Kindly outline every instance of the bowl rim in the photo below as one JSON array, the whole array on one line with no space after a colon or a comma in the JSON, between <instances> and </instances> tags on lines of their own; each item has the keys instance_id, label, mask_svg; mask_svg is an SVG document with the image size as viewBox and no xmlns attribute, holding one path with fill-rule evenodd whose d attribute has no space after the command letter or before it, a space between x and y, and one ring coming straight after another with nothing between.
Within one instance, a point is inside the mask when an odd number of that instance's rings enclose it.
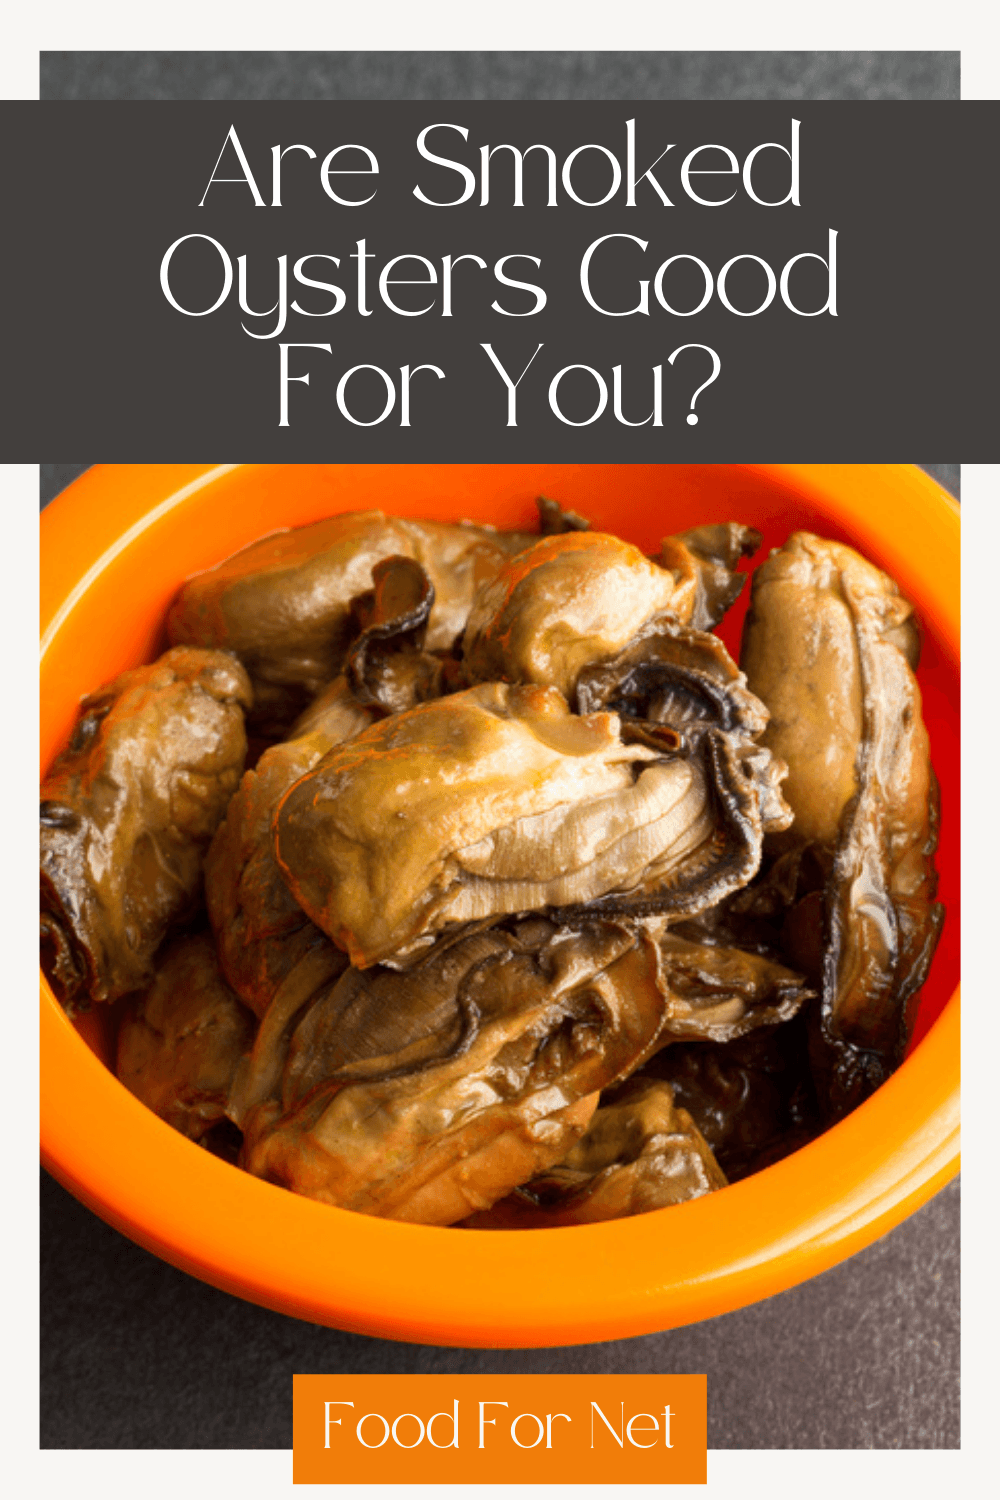
<instances>
[{"instance_id":1,"label":"bowl rim","mask_svg":"<svg viewBox=\"0 0 1000 1500\"><path fill-rule=\"evenodd\" d=\"M42 975L40 1108L42 1162L59 1181L114 1227L170 1263L222 1289L287 1314L373 1336L444 1345L524 1348L617 1339L694 1322L749 1304L799 1283L859 1250L913 1212L957 1173L959 1163L959 989L901 1068L855 1112L793 1155L717 1194L622 1221L560 1229L463 1232L377 1219L316 1203L238 1171L183 1138L131 1096L91 1051L65 1015ZM192 494L244 465L109 465L90 470L42 514L42 551L55 561L42 592L42 661L81 597L135 537ZM924 474L907 465L739 465L848 514L864 505L865 477L887 485L955 554L931 588L936 624L958 660L958 506ZM111 501L95 517L94 496Z\"/></svg>"}]
</instances>

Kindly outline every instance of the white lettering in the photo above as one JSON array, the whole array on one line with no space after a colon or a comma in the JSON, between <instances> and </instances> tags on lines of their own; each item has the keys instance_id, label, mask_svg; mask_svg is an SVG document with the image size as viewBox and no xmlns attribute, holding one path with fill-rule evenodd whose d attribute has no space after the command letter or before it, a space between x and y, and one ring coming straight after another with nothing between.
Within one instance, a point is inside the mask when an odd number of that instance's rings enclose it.
<instances>
[{"instance_id":1,"label":"white lettering","mask_svg":"<svg viewBox=\"0 0 1000 1500\"><path fill-rule=\"evenodd\" d=\"M232 264L224 247L211 236L199 234L184 235L174 242L167 250L161 262L160 273L160 286L167 300L176 310L188 316L200 317L212 313L226 301L232 286L233 276ZM218 251L223 263L223 290L211 306L201 310L193 310L182 307L173 296L169 282L169 269L174 254L178 247L189 240L200 239L208 241Z\"/></svg>"},{"instance_id":2,"label":"white lettering","mask_svg":"<svg viewBox=\"0 0 1000 1500\"><path fill-rule=\"evenodd\" d=\"M307 145L301 144L294 144L282 149L279 144L272 147L272 207L281 207L281 163L284 156L294 151L304 151L310 159L314 159L316 155L315 151Z\"/></svg>"},{"instance_id":3,"label":"white lettering","mask_svg":"<svg viewBox=\"0 0 1000 1500\"><path fill-rule=\"evenodd\" d=\"M401 377L401 410L400 427L410 427L410 379L421 371L425 370L435 374L440 379L445 379L445 372L435 365L419 365L412 371L408 364L400 367Z\"/></svg>"},{"instance_id":4,"label":"white lettering","mask_svg":"<svg viewBox=\"0 0 1000 1500\"><path fill-rule=\"evenodd\" d=\"M634 1423L646 1418L654 1424L651 1430L647 1427L639 1430L658 1432L659 1430L657 1419L650 1414L640 1413L632 1416L629 1420L626 1427L626 1434L630 1443L634 1446L641 1448L648 1448L654 1446L655 1440L648 1444L642 1443L635 1438L632 1431Z\"/></svg>"},{"instance_id":5,"label":"white lettering","mask_svg":"<svg viewBox=\"0 0 1000 1500\"><path fill-rule=\"evenodd\" d=\"M613 366L613 406L615 418L622 424L635 427L652 422L655 427L662 427L662 365L653 366L654 390L654 399L653 410L648 417L640 421L632 422L624 416L622 406L622 365Z\"/></svg>"},{"instance_id":6,"label":"white lettering","mask_svg":"<svg viewBox=\"0 0 1000 1500\"><path fill-rule=\"evenodd\" d=\"M627 206L636 206L635 191L639 181L647 180L656 192L664 206L674 206L659 182L653 174L653 170L668 152L673 148L673 144L667 146L649 168L640 177L636 177L635 154L635 119L626 121L627 151L627 189L626 202Z\"/></svg>"},{"instance_id":7,"label":"white lettering","mask_svg":"<svg viewBox=\"0 0 1000 1500\"><path fill-rule=\"evenodd\" d=\"M743 169L743 181L745 189L753 201L763 206L782 206L789 202L796 206L800 206L799 193L799 141L800 121L792 119L792 144L790 149L778 143L763 143L754 148L747 156ZM770 202L761 198L754 192L752 184L752 167L759 153L766 149L776 149L788 156L791 164L791 178L789 192L783 199Z\"/></svg>"},{"instance_id":8,"label":"white lettering","mask_svg":"<svg viewBox=\"0 0 1000 1500\"><path fill-rule=\"evenodd\" d=\"M736 156L729 148L719 145L706 144L695 148L685 158L681 168L681 180L684 190L692 200L703 206L722 206L732 201L736 194L735 188L728 198L711 200L701 197L695 192L690 183L690 175L732 175L740 173ZM720 151L727 157L730 164L728 168L694 168L692 164L702 151Z\"/></svg>"},{"instance_id":9,"label":"white lettering","mask_svg":"<svg viewBox=\"0 0 1000 1500\"><path fill-rule=\"evenodd\" d=\"M559 1413L548 1413L546 1419L546 1430L547 1434L546 1449L552 1449L552 1425L553 1421L560 1418L571 1422L572 1420L567 1414Z\"/></svg>"},{"instance_id":10,"label":"white lettering","mask_svg":"<svg viewBox=\"0 0 1000 1500\"><path fill-rule=\"evenodd\" d=\"M211 176L198 206L203 206L209 190L214 182L243 183L250 188L256 206L266 206L258 188L234 126L231 126L216 162ZM216 178L215 173L227 146L231 142L243 171L243 176L235 178Z\"/></svg>"},{"instance_id":11,"label":"white lettering","mask_svg":"<svg viewBox=\"0 0 1000 1500\"><path fill-rule=\"evenodd\" d=\"M589 281L591 260L598 247L612 239L627 239L637 244L645 251L648 247L648 242L633 235L622 233L613 233L602 237L592 243L584 254L580 269L580 283L585 299L596 311L609 316L628 316L640 313L649 316L648 294L649 282L645 280L640 280L640 300L636 307L617 312L604 308L597 303L592 294Z\"/></svg>"},{"instance_id":12,"label":"white lettering","mask_svg":"<svg viewBox=\"0 0 1000 1500\"><path fill-rule=\"evenodd\" d=\"M770 266L759 257L751 254L743 254L731 258L720 270L716 285L719 299L728 310L741 317L750 317L758 315L770 305L776 293L776 279ZM760 265L765 272L768 290L765 298L756 309L749 310L738 309L729 299L726 290L726 279L731 268L742 260L751 261Z\"/></svg>"},{"instance_id":13,"label":"white lettering","mask_svg":"<svg viewBox=\"0 0 1000 1500\"><path fill-rule=\"evenodd\" d=\"M423 256L412 254L402 254L391 259L382 269L379 279L379 291L383 301L390 310L402 316L411 317L420 316L434 309L434 300L425 308L413 310L403 309L394 303L388 290L389 286L404 285L437 285L437 272L433 264ZM415 261L425 267L428 273L427 278L414 279L402 278L391 278L391 271L403 261Z\"/></svg>"},{"instance_id":14,"label":"white lettering","mask_svg":"<svg viewBox=\"0 0 1000 1500\"><path fill-rule=\"evenodd\" d=\"M615 195L620 187L622 174L620 164L610 149L602 145L592 143L579 146L567 156L562 169L562 183L568 195L577 203L583 206L600 206L610 201ZM571 177L573 164L582 153L589 150L598 151L610 161L612 169L612 186L604 197L594 200L586 200L578 196L572 186Z\"/></svg>"},{"instance_id":15,"label":"white lettering","mask_svg":"<svg viewBox=\"0 0 1000 1500\"><path fill-rule=\"evenodd\" d=\"M579 427L590 425L598 419L606 408L608 397L607 385L602 376L594 368L584 365L571 365L559 371L550 383L549 390L549 406L558 419L568 425ZM576 422L564 415L558 404L558 388L564 375L576 369L582 370L592 375L598 388L598 404L592 415L580 422Z\"/></svg>"},{"instance_id":16,"label":"white lettering","mask_svg":"<svg viewBox=\"0 0 1000 1500\"><path fill-rule=\"evenodd\" d=\"M453 1400L453 1415L449 1416L447 1412L436 1413L429 1418L427 1425L427 1436L430 1444L436 1448L451 1447L458 1448L458 1411L459 1403L457 1398ZM433 1423L439 1416L453 1421L453 1437L450 1443L437 1444L433 1437Z\"/></svg>"},{"instance_id":17,"label":"white lettering","mask_svg":"<svg viewBox=\"0 0 1000 1500\"><path fill-rule=\"evenodd\" d=\"M287 314L287 255L281 255L278 259L278 299L274 306L258 313L249 306L247 284L247 256L241 255L238 259L238 299L241 310L252 317L261 318L277 314L276 326L269 332L256 333L243 322L240 327L254 339L267 339L275 337L283 331Z\"/></svg>"},{"instance_id":18,"label":"white lettering","mask_svg":"<svg viewBox=\"0 0 1000 1500\"><path fill-rule=\"evenodd\" d=\"M353 1407L354 1403L351 1401L331 1401L327 1400L325 1403L325 1438L324 1447L329 1450L330 1444L330 1433L331 1425L342 1425L342 1418L332 1419L330 1415L330 1410L332 1406L338 1404Z\"/></svg>"},{"instance_id":19,"label":"white lettering","mask_svg":"<svg viewBox=\"0 0 1000 1500\"><path fill-rule=\"evenodd\" d=\"M522 371L520 376L512 383L506 371L495 354L490 344L483 342L482 347L501 376L508 390L508 412L507 427L517 426L516 413L516 390L534 359L542 348L543 344L539 343L535 351Z\"/></svg>"},{"instance_id":20,"label":"white lettering","mask_svg":"<svg viewBox=\"0 0 1000 1500\"><path fill-rule=\"evenodd\" d=\"M692 316L702 311L707 305L711 298L713 290L713 280L711 272L705 263L695 256L687 254L678 254L663 262L658 269L654 279L654 293L661 306L669 313L675 316ZM663 291L663 280L666 272L672 264L681 260L690 260L700 269L704 277L705 289L701 301L691 309L683 311L673 308L667 301Z\"/></svg>"},{"instance_id":21,"label":"white lettering","mask_svg":"<svg viewBox=\"0 0 1000 1500\"><path fill-rule=\"evenodd\" d=\"M422 1419L415 1414L401 1414L393 1420L391 1431L394 1442L401 1448L410 1449L417 1447L423 1441L425 1434L425 1428ZM398 1423L407 1417L411 1417L419 1425L419 1436L414 1444L406 1444L399 1439L397 1432Z\"/></svg>"},{"instance_id":22,"label":"white lettering","mask_svg":"<svg viewBox=\"0 0 1000 1500\"><path fill-rule=\"evenodd\" d=\"M280 355L280 415L279 426L288 428L288 386L291 381L297 381L309 386L310 380L309 374L290 376L288 370L288 352L290 348L315 348L332 354L332 346L328 343L283 343L279 345Z\"/></svg>"},{"instance_id":23,"label":"white lettering","mask_svg":"<svg viewBox=\"0 0 1000 1500\"><path fill-rule=\"evenodd\" d=\"M395 402L395 387L389 375L377 365L361 364L350 368L341 378L337 385L336 396L337 405L343 416L354 425L365 427L379 425L392 412ZM385 385L387 394L384 409L379 416L367 422L353 416L346 406L346 389L351 377L363 370L371 370L381 378Z\"/></svg>"},{"instance_id":24,"label":"white lettering","mask_svg":"<svg viewBox=\"0 0 1000 1500\"><path fill-rule=\"evenodd\" d=\"M390 1433L389 1423L381 1414L372 1412L364 1415L357 1424L356 1435L359 1442L364 1446L371 1449L380 1448L388 1440ZM362 1437L362 1428L365 1422L373 1417L383 1423L384 1431L383 1437L379 1442L370 1444Z\"/></svg>"},{"instance_id":25,"label":"white lettering","mask_svg":"<svg viewBox=\"0 0 1000 1500\"><path fill-rule=\"evenodd\" d=\"M320 178L323 189L330 198L339 205L347 207L362 206L371 202L376 195L377 187L368 197L358 200L349 200L341 197L333 190L329 180L331 176L359 175L378 175L379 169L377 160L373 152L367 147L357 144L341 144L330 151L324 159L320 168ZM367 157L369 164L368 168L332 168L331 163L340 152L349 150L361 152Z\"/></svg>"},{"instance_id":26,"label":"white lettering","mask_svg":"<svg viewBox=\"0 0 1000 1500\"><path fill-rule=\"evenodd\" d=\"M323 312L311 312L301 306L296 299L291 305L293 310L305 316L318 317L334 315L342 311L346 303L344 291L334 284L316 280L304 274L304 267L310 260L318 259L328 260L339 269L339 257L321 253L315 253L300 257L293 268L293 276L299 284L322 291L329 291L334 296L334 306Z\"/></svg>"},{"instance_id":27,"label":"white lettering","mask_svg":"<svg viewBox=\"0 0 1000 1500\"><path fill-rule=\"evenodd\" d=\"M535 315L545 307L547 299L545 290L531 283L523 282L507 276L504 269L508 261L516 259L524 259L532 262L539 269L542 261L538 257L520 254L511 254L503 257L495 264L494 273L498 281L505 286L534 293L535 297L535 306L519 314L503 308L495 299L491 305L493 310L506 316L523 317Z\"/></svg>"},{"instance_id":28,"label":"white lettering","mask_svg":"<svg viewBox=\"0 0 1000 1500\"><path fill-rule=\"evenodd\" d=\"M530 1411L517 1415L511 1425L511 1438L518 1447L530 1449L538 1445L545 1434L544 1425L540 1417ZM534 1442L521 1443L517 1435L517 1427L519 1422L526 1417L537 1423L538 1432Z\"/></svg>"},{"instance_id":29,"label":"white lettering","mask_svg":"<svg viewBox=\"0 0 1000 1500\"><path fill-rule=\"evenodd\" d=\"M443 202L427 197L419 186L414 187L413 194L418 200L431 206L456 206L467 201L471 198L475 190L475 178L473 173L468 167L432 153L426 145L426 138L432 130L441 129L455 130L467 141L469 132L465 127L447 123L441 123L425 127L420 133L417 140L418 153L427 160L445 167L460 174L465 182L465 187L461 197Z\"/></svg>"},{"instance_id":30,"label":"white lettering","mask_svg":"<svg viewBox=\"0 0 1000 1500\"><path fill-rule=\"evenodd\" d=\"M594 1448L594 1411L599 1415L620 1448L624 1449L624 1432L621 1436L613 1428L597 1402L591 1401L591 1448ZM624 1428L624 1403L622 1403L622 1424Z\"/></svg>"},{"instance_id":31,"label":"white lettering","mask_svg":"<svg viewBox=\"0 0 1000 1500\"><path fill-rule=\"evenodd\" d=\"M473 261L482 269L487 269L487 262L475 254L464 254L453 258L450 254L442 257L442 317L452 317L452 269L463 261Z\"/></svg>"},{"instance_id":32,"label":"white lettering","mask_svg":"<svg viewBox=\"0 0 1000 1500\"><path fill-rule=\"evenodd\" d=\"M836 244L838 232L831 229L828 233L828 258L825 262L822 257L811 252L805 252L792 258L783 269L780 280L780 294L786 306L797 315L810 317L817 316L828 311L831 316L837 317L836 278ZM806 259L814 259L827 266L829 272L827 301L823 306L811 312L799 308L792 302L789 287L789 280L792 267L799 261Z\"/></svg>"},{"instance_id":33,"label":"white lettering","mask_svg":"<svg viewBox=\"0 0 1000 1500\"><path fill-rule=\"evenodd\" d=\"M484 1448L484 1425L495 1425L496 1419L485 1419L484 1414L486 1406L493 1404L499 1405L507 1407L509 1402L503 1401L489 1401L485 1402L480 1399L479 1406L479 1449Z\"/></svg>"},{"instance_id":34,"label":"white lettering","mask_svg":"<svg viewBox=\"0 0 1000 1500\"><path fill-rule=\"evenodd\" d=\"M513 207L523 207L523 160L535 150L545 153L548 159L548 207L557 206L557 166L555 152L545 144L534 144L522 153L518 148L506 143L491 148L485 145L480 148L481 162L481 189L480 206L489 204L490 175L489 164L492 156L501 151L508 151L512 153L514 170L514 188Z\"/></svg>"},{"instance_id":35,"label":"white lettering","mask_svg":"<svg viewBox=\"0 0 1000 1500\"><path fill-rule=\"evenodd\" d=\"M371 315L371 310L366 305L366 267L365 262L375 258L373 253L367 252L365 239L359 239L356 243L356 250L350 257L358 262L357 283L357 307L360 315L366 317Z\"/></svg>"}]
</instances>

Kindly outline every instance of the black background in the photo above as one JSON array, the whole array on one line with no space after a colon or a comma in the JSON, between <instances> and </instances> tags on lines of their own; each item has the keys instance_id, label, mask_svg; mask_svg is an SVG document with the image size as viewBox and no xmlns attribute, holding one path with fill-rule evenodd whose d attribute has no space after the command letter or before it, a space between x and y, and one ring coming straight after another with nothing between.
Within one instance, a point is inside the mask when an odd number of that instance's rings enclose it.
<instances>
[{"instance_id":1,"label":"black background","mask_svg":"<svg viewBox=\"0 0 1000 1500\"><path fill-rule=\"evenodd\" d=\"M35 111L25 171L53 185L43 200L40 242L12 242L30 293L13 307L13 338L35 379L16 383L8 409L7 456L103 448L121 461L167 460L178 453L239 452L247 461L760 460L880 460L933 440L970 461L988 457L993 441L983 331L993 311L985 214L986 150L996 107L979 103L395 103L201 101L8 105L7 110ZM778 272L793 254L826 254L829 228L838 230L838 316L796 317L776 300L760 317L737 317L713 303L695 317L671 317L653 301L650 317L602 317L584 303L576 273L583 250L603 234L630 233L650 242L647 253L622 241L607 252L629 268L611 306L633 306L637 282L672 254L697 254L716 272L734 254L759 254ZM480 144L547 142L559 159L584 142L605 142L624 164L625 120L635 118L640 171L671 141L678 143L657 170L675 206L664 209L647 183L637 188L637 207L583 208L565 199L546 209L539 156L528 160L524 209L510 208L511 171L505 155L494 161L495 198L487 207L428 208L411 195L418 180L426 192L453 197L458 176L419 159L414 145L420 128L443 119L466 125L471 135L460 156L475 167ZM292 315L279 339L253 339L241 330L235 295L208 317L185 317L169 306L159 287L159 265L174 239L209 233L236 259L246 253L251 306L273 304L277 255L337 254L348 307L333 317ZM391 255L480 253L491 265L504 253L538 254L543 268L511 264L547 289L548 305L537 317L504 317L489 308L498 290L487 271L457 267L454 316L395 317L373 295L370 318L353 311L350 253L364 237L374 273ZM381 163L375 200L365 208L341 209L320 191L317 164L298 152L284 159L283 208L255 207L248 187L217 182L197 208L232 123L269 203L271 145L305 141L321 156L339 142L364 142ZM692 204L678 185L680 161L694 145L725 142L741 160L760 142L789 143L792 118L801 120L801 207L760 208L729 177L698 179L705 196L738 188L735 202L715 210ZM650 412L651 368L664 366L664 426L625 427L608 410L592 426L565 426L548 410L547 383L558 369L577 363L624 370L625 412L634 420ZM391 373L406 364L438 364L448 378L417 377L409 429L398 426L398 408L381 426L354 427L335 408L336 381L352 365L377 364ZM331 342L333 352L291 350L291 371L311 370L311 384L290 386L290 427L278 428L278 342ZM543 343L521 389L516 430L506 427L507 396L480 343L486 341L515 374ZM691 395L712 369L708 354L688 349L671 369L669 353L693 341L717 350L722 373L698 398L698 426L686 424ZM592 409L590 377L576 373L562 390L568 414L579 420ZM729 285L740 305L755 306L764 273L743 265ZM210 304L220 283L215 253L200 242L205 264L198 307ZM760 185L772 169L779 198L787 187L787 161L774 151L760 155ZM806 261L796 272L792 295L816 307L815 264ZM361 374L350 387L357 416L366 417L364 383L377 377ZM680 268L667 284L678 305L693 305ZM436 149L458 158L459 136L441 131ZM303 306L321 309L331 299L299 289ZM501 290L506 307L529 307L528 295ZM339 179L343 191L369 179Z\"/></svg>"}]
</instances>

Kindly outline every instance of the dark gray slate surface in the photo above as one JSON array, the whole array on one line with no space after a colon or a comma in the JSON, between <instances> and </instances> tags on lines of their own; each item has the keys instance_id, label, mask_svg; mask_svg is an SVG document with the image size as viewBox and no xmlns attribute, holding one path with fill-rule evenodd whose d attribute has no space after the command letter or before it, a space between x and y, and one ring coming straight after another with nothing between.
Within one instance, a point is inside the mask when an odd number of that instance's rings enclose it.
<instances>
[{"instance_id":1,"label":"dark gray slate surface","mask_svg":"<svg viewBox=\"0 0 1000 1500\"><path fill-rule=\"evenodd\" d=\"M42 508L81 473L91 465L84 464L41 464L40 469L40 502ZM958 498L960 494L960 464L945 464L943 465L920 465L940 484Z\"/></svg>"},{"instance_id":2,"label":"dark gray slate surface","mask_svg":"<svg viewBox=\"0 0 1000 1500\"><path fill-rule=\"evenodd\" d=\"M959 99L959 54L955 52L687 52L502 52L76 53L41 53L41 99L576 99L843 99Z\"/></svg>"},{"instance_id":3,"label":"dark gray slate surface","mask_svg":"<svg viewBox=\"0 0 1000 1500\"><path fill-rule=\"evenodd\" d=\"M942 1448L959 1446L959 1185L954 1182L909 1221L844 1264L773 1299L699 1325L624 1341L570 1348L517 1351L456 1350L386 1342L306 1324L245 1303L190 1278L125 1240L42 1174L41 1446L70 1448L291 1448L291 1375L309 1372L392 1373L707 1373L710 1448Z\"/></svg>"}]
</instances>

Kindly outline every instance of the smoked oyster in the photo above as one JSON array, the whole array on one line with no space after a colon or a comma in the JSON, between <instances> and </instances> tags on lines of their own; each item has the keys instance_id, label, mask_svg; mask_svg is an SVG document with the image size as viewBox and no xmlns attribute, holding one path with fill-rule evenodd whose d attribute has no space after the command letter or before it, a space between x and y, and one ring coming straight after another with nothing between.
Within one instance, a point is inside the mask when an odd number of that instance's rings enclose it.
<instances>
[{"instance_id":1,"label":"smoked oyster","mask_svg":"<svg viewBox=\"0 0 1000 1500\"><path fill-rule=\"evenodd\" d=\"M435 1223L456 1222L566 1157L597 1104L597 1091L612 1088L666 1050L693 1040L723 1042L790 1020L809 993L800 977L756 955L705 947L672 935L663 918L635 922L590 916L570 920L534 917L437 942L425 957L403 971L380 965L303 985L294 979L276 996L230 1099L230 1117L246 1132L243 1166L299 1192L363 1212ZM653 1108L657 1133L677 1138L648 1145L643 1162L612 1182L607 1174L595 1199L581 1190L566 1223L609 1216L627 1200L636 1213L725 1185L707 1147L686 1116L664 1125L662 1108L671 1109L669 1093ZM604 1172L608 1131L601 1129L586 1176ZM624 1122L628 1111L605 1118Z\"/></svg>"},{"instance_id":2,"label":"smoked oyster","mask_svg":"<svg viewBox=\"0 0 1000 1500\"><path fill-rule=\"evenodd\" d=\"M252 1043L255 1021L220 975L211 933L203 932L172 939L159 956L156 975L149 989L135 1000L121 1020L117 1047L117 1075L121 1082L162 1119L192 1140L200 1140L225 1119L230 1089L240 1060Z\"/></svg>"},{"instance_id":3,"label":"smoked oyster","mask_svg":"<svg viewBox=\"0 0 1000 1500\"><path fill-rule=\"evenodd\" d=\"M706 629L717 622L739 593L745 579L735 571L739 561L759 547L760 533L734 523L700 528L664 539L658 558L649 559L637 548L610 534L577 530L548 536L510 560L475 598L464 636L465 669L470 682L503 681L556 686L571 702L582 669L614 656L634 640L652 618L668 611L674 622Z\"/></svg>"},{"instance_id":4,"label":"smoked oyster","mask_svg":"<svg viewBox=\"0 0 1000 1500\"><path fill-rule=\"evenodd\" d=\"M937 794L913 671L920 643L911 609L891 580L849 548L799 532L756 573L740 670L712 630L737 596L760 533L732 521L667 536L654 558L543 500L540 537L359 512L264 539L185 586L169 614L171 639L193 641L87 699L73 739L43 785L43 956L65 1004L131 995L119 1028L119 1076L140 1099L188 1137L223 1153L257 1176L338 1207L412 1222L480 1228L559 1226L632 1215L715 1190L778 1159L855 1105L899 1063L942 918L935 896ZM273 741L240 782L254 679L256 733ZM192 930L203 863L211 935Z\"/></svg>"},{"instance_id":5,"label":"smoked oyster","mask_svg":"<svg viewBox=\"0 0 1000 1500\"><path fill-rule=\"evenodd\" d=\"M658 967L658 982L667 1004L658 1045L699 1040L717 1045L731 1042L749 1033L789 1022L814 994L803 976L769 958L729 945L711 945L680 935L662 917L643 924L655 945Z\"/></svg>"},{"instance_id":6,"label":"smoked oyster","mask_svg":"<svg viewBox=\"0 0 1000 1500\"><path fill-rule=\"evenodd\" d=\"M537 540L529 533L501 532L486 526L421 521L369 511L334 516L302 528L271 534L186 583L170 611L167 622L170 641L227 648L235 652L248 670L255 692L254 722L279 735L341 670L355 630L350 613L351 600L371 586L373 566L392 555L414 558L426 571L436 595L425 641L429 650L449 650L464 628L474 596L511 555Z\"/></svg>"},{"instance_id":7,"label":"smoked oyster","mask_svg":"<svg viewBox=\"0 0 1000 1500\"><path fill-rule=\"evenodd\" d=\"M631 639L648 618L669 606L688 617L695 596L693 579L677 579L673 572L646 558L637 547L604 533L572 531L544 538L508 562L474 600L463 642L464 667L471 682L504 681L552 686L571 699L579 670L590 662L613 654Z\"/></svg>"},{"instance_id":8,"label":"smoked oyster","mask_svg":"<svg viewBox=\"0 0 1000 1500\"><path fill-rule=\"evenodd\" d=\"M659 1050L642 1072L670 1083L675 1103L689 1112L729 1181L737 1181L791 1152L815 1137L820 1126L809 1062L807 1015L802 1012L786 1024L761 1027L720 1044L702 1041L685 1042Z\"/></svg>"},{"instance_id":9,"label":"smoked oyster","mask_svg":"<svg viewBox=\"0 0 1000 1500\"><path fill-rule=\"evenodd\" d=\"M170 928L193 913L201 892L202 858L242 774L246 748L244 713L252 698L245 669L228 653L176 647L153 664L125 673L86 700L67 749L55 761L41 787L41 918L43 965L65 1004L113 1000L152 981L154 953Z\"/></svg>"},{"instance_id":10,"label":"smoked oyster","mask_svg":"<svg viewBox=\"0 0 1000 1500\"><path fill-rule=\"evenodd\" d=\"M492 1204L519 1184L565 1157L591 1120L601 1090L626 1075L659 1035L664 1007L653 964L639 954L643 943L626 925L596 919L579 929L531 917L511 927L470 934L453 944L440 943L415 971L348 971L328 993L312 1002L287 1045L278 1039L279 1068L257 1051L237 1122L246 1130L241 1164L255 1174L342 1208L423 1223L450 1224Z\"/></svg>"},{"instance_id":11,"label":"smoked oyster","mask_svg":"<svg viewBox=\"0 0 1000 1500\"><path fill-rule=\"evenodd\" d=\"M370 707L378 714L398 713L460 687L461 668L456 657L442 652L431 653L423 649L436 593L422 565L407 557L392 556L377 563L372 572L373 588L352 601L352 611L362 630L349 649L345 662L345 675L359 703Z\"/></svg>"},{"instance_id":12,"label":"smoked oyster","mask_svg":"<svg viewBox=\"0 0 1000 1500\"><path fill-rule=\"evenodd\" d=\"M676 1106L670 1085L657 1079L635 1078L616 1091L613 1103L601 1103L585 1133L562 1161L520 1187L489 1209L468 1217L461 1226L470 1229L531 1229L557 1227L624 1218L680 1203L726 1186L727 1180L688 1111Z\"/></svg>"},{"instance_id":13,"label":"smoked oyster","mask_svg":"<svg viewBox=\"0 0 1000 1500\"><path fill-rule=\"evenodd\" d=\"M223 973L243 1001L261 1019L275 994L297 965L316 948L332 947L328 938L312 923L288 889L275 862L271 838L271 817L281 795L336 745L353 737L372 722L374 712L358 703L344 677L339 677L304 715L295 737L265 750L254 769L246 772L214 837L205 862L205 895Z\"/></svg>"},{"instance_id":14,"label":"smoked oyster","mask_svg":"<svg viewBox=\"0 0 1000 1500\"><path fill-rule=\"evenodd\" d=\"M813 946L820 956L822 1000L814 1058L828 1115L836 1117L860 1103L900 1061L911 1031L917 993L927 973L945 913L935 898L938 795L913 667L919 644L911 607L889 577L848 547L800 531L755 573L741 656L750 687L767 703L772 717L760 740L789 764L785 795L796 816L793 826L776 841L776 852L810 848L830 870L822 898L808 893L789 919L791 927L822 926L822 939Z\"/></svg>"},{"instance_id":15,"label":"smoked oyster","mask_svg":"<svg viewBox=\"0 0 1000 1500\"><path fill-rule=\"evenodd\" d=\"M663 565L694 576L695 596L687 622L698 630L709 631L717 625L741 593L746 577L737 571L740 561L754 555L761 545L762 537L757 529L735 522L699 526L665 539L661 545L660 560Z\"/></svg>"},{"instance_id":16,"label":"smoked oyster","mask_svg":"<svg viewBox=\"0 0 1000 1500\"><path fill-rule=\"evenodd\" d=\"M711 728L683 753L672 731L650 744L623 737L616 714L574 715L556 689L493 683L466 690L382 721L328 755L281 798L274 821L276 859L293 895L314 922L348 953L355 967L408 959L450 926L552 907L582 908L599 901L603 912L694 911L749 880L757 867L765 822L761 812L777 795L769 755Z\"/></svg>"}]
</instances>

